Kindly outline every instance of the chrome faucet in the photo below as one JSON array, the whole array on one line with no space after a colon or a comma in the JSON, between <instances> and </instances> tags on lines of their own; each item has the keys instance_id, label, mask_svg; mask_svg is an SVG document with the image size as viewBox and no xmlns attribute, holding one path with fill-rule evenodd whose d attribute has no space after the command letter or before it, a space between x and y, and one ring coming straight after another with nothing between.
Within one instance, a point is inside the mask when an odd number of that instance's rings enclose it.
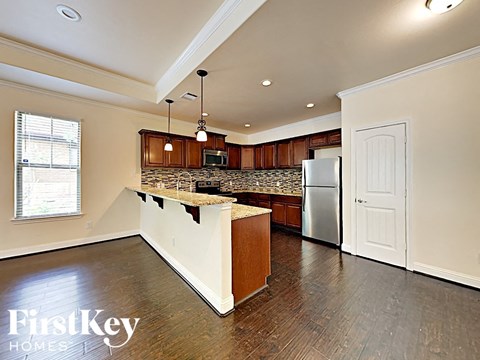
<instances>
[{"instance_id":1,"label":"chrome faucet","mask_svg":"<svg viewBox=\"0 0 480 360\"><path fill-rule=\"evenodd\" d=\"M177 179L177 183L176 187L177 191L179 191L181 183L180 184L180 179L183 174L187 174L189 177L190 182L189 185L189 191L192 192L192 183L193 179L190 173L186 171L182 171L178 174Z\"/></svg>"}]
</instances>

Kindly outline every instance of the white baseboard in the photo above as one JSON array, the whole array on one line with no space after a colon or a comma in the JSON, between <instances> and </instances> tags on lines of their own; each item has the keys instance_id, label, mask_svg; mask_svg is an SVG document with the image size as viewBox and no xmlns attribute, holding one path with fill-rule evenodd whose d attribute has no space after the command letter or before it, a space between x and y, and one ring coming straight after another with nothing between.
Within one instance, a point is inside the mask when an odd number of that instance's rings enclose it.
<instances>
[{"instance_id":1,"label":"white baseboard","mask_svg":"<svg viewBox=\"0 0 480 360\"><path fill-rule=\"evenodd\" d=\"M462 284L477 288L480 288L480 278L465 274L453 271L440 268L433 266L415 262L413 267L413 271L430 275Z\"/></svg>"},{"instance_id":2,"label":"white baseboard","mask_svg":"<svg viewBox=\"0 0 480 360\"><path fill-rule=\"evenodd\" d=\"M144 238L147 243L171 265L195 290L203 296L205 300L221 314L226 314L234 309L234 299L232 294L225 298L221 298L179 262L174 258L164 249L150 236L143 231L139 234Z\"/></svg>"},{"instance_id":3,"label":"white baseboard","mask_svg":"<svg viewBox=\"0 0 480 360\"><path fill-rule=\"evenodd\" d=\"M351 255L351 246L348 244L346 244L342 243L341 248L342 252L350 253Z\"/></svg>"},{"instance_id":4,"label":"white baseboard","mask_svg":"<svg viewBox=\"0 0 480 360\"><path fill-rule=\"evenodd\" d=\"M129 231L119 232L78 239L69 240L41 245L39 245L24 247L8 250L0 251L0 259L26 255L30 255L47 251L58 250L77 246L89 244L126 237L139 235L141 230L131 230Z\"/></svg>"}]
</instances>

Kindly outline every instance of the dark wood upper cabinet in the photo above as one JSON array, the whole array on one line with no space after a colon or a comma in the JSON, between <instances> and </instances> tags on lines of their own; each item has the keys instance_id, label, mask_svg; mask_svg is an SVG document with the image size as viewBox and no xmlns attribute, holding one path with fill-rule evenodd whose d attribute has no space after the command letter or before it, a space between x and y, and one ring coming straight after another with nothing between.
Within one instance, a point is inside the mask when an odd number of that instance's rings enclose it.
<instances>
[{"instance_id":1,"label":"dark wood upper cabinet","mask_svg":"<svg viewBox=\"0 0 480 360\"><path fill-rule=\"evenodd\" d=\"M207 133L207 141L205 142L203 147L206 149L219 150L225 151L226 149L225 139L226 135L219 134L208 132Z\"/></svg>"},{"instance_id":2,"label":"dark wood upper cabinet","mask_svg":"<svg viewBox=\"0 0 480 360\"><path fill-rule=\"evenodd\" d=\"M272 169L276 168L276 147L274 143L270 143L268 144L264 144L263 147L263 168L266 169Z\"/></svg>"},{"instance_id":3,"label":"dark wood upper cabinet","mask_svg":"<svg viewBox=\"0 0 480 360\"><path fill-rule=\"evenodd\" d=\"M227 169L238 170L241 168L241 161L240 163L241 155L241 148L239 145L233 144L227 144L226 147L227 147L228 159L228 164Z\"/></svg>"},{"instance_id":4,"label":"dark wood upper cabinet","mask_svg":"<svg viewBox=\"0 0 480 360\"><path fill-rule=\"evenodd\" d=\"M185 167L193 169L198 169L202 167L202 143L197 141L194 139L185 139Z\"/></svg>"},{"instance_id":5,"label":"dark wood upper cabinet","mask_svg":"<svg viewBox=\"0 0 480 360\"><path fill-rule=\"evenodd\" d=\"M255 159L254 146L242 146L241 149L241 169L244 170L254 170L255 166Z\"/></svg>"},{"instance_id":6,"label":"dark wood upper cabinet","mask_svg":"<svg viewBox=\"0 0 480 360\"><path fill-rule=\"evenodd\" d=\"M255 169L260 169L258 170L264 169L264 145L256 145L255 148Z\"/></svg>"},{"instance_id":7,"label":"dark wood upper cabinet","mask_svg":"<svg viewBox=\"0 0 480 360\"><path fill-rule=\"evenodd\" d=\"M166 140L165 136L148 133L141 133L141 138L142 168L165 167L165 161L164 148Z\"/></svg>"},{"instance_id":8,"label":"dark wood upper cabinet","mask_svg":"<svg viewBox=\"0 0 480 360\"><path fill-rule=\"evenodd\" d=\"M328 133L328 145L341 145L341 131L339 128L338 130L334 130Z\"/></svg>"},{"instance_id":9,"label":"dark wood upper cabinet","mask_svg":"<svg viewBox=\"0 0 480 360\"><path fill-rule=\"evenodd\" d=\"M320 133L316 134L310 135L310 147L317 148L315 147L327 146L328 144L328 137L327 133Z\"/></svg>"},{"instance_id":10,"label":"dark wood upper cabinet","mask_svg":"<svg viewBox=\"0 0 480 360\"><path fill-rule=\"evenodd\" d=\"M308 144L306 136L301 138L294 139L291 141L292 157L292 164L290 164L294 167L301 167L302 165L302 161L308 159Z\"/></svg>"},{"instance_id":11,"label":"dark wood upper cabinet","mask_svg":"<svg viewBox=\"0 0 480 360\"><path fill-rule=\"evenodd\" d=\"M290 168L291 166L291 141L283 141L277 143L277 168Z\"/></svg>"},{"instance_id":12,"label":"dark wood upper cabinet","mask_svg":"<svg viewBox=\"0 0 480 360\"><path fill-rule=\"evenodd\" d=\"M165 152L165 162L167 167L185 167L185 160L184 149L185 151L184 144L184 139L177 138L173 138L171 139L172 141L173 151L169 152Z\"/></svg>"}]
</instances>

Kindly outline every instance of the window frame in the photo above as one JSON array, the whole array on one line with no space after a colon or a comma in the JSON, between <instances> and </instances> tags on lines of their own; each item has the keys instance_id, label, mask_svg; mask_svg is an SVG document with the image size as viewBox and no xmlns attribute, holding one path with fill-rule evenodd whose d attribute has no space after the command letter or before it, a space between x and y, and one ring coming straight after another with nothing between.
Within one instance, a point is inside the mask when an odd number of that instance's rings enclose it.
<instances>
[{"instance_id":1,"label":"window frame","mask_svg":"<svg viewBox=\"0 0 480 360\"><path fill-rule=\"evenodd\" d=\"M14 209L14 216L12 220L16 221L37 220L45 220L57 218L74 217L78 217L82 215L81 208L82 203L81 180L81 172L82 124L82 120L69 119L48 115L33 113L26 111L16 110L14 117ZM26 134L22 132L21 126L20 117L29 115L54 120L64 121L78 124L78 165L73 167L70 165L58 165L52 164L52 159L53 151L50 152L50 164L32 163L26 163L22 161L22 144L19 144ZM77 174L76 178L77 184L76 211L72 212L65 212L26 216L19 214L19 208L23 209L23 174L23 168L55 169L62 170L76 170ZM51 136L41 135L36 135L37 140L46 140L51 139ZM59 140L55 143L61 143Z\"/></svg>"}]
</instances>

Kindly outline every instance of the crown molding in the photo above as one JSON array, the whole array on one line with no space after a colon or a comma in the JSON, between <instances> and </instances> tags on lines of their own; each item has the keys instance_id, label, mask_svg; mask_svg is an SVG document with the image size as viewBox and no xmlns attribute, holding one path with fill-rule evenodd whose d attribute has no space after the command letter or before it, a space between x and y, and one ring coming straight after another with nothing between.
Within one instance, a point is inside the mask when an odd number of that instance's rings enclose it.
<instances>
[{"instance_id":1,"label":"crown molding","mask_svg":"<svg viewBox=\"0 0 480 360\"><path fill-rule=\"evenodd\" d=\"M70 59L12 40L0 36L0 46L7 50L9 49L15 52L15 54L7 54L5 51L0 57L0 61L13 66L25 68L32 71L39 72L52 76L62 78L66 78L53 73L50 67L49 71L43 71L37 67L23 64L19 66L18 61L9 61L9 56L18 60L19 58L18 54L26 55L30 61L35 58L45 60L49 63L63 68L76 69L79 74L84 74L83 79L88 76L98 78L100 83L106 81L111 83L124 89L133 89L136 95L135 97L154 102L156 98L155 94L155 90L153 86L139 81L104 70ZM102 89L114 92L119 92L108 88ZM65 79L76 82L81 82L74 79ZM99 88L99 86L88 84L84 84L91 86ZM132 96L132 93L127 93L126 96ZM137 95L142 94L142 96Z\"/></svg>"},{"instance_id":2,"label":"crown molding","mask_svg":"<svg viewBox=\"0 0 480 360\"><path fill-rule=\"evenodd\" d=\"M159 102L166 96L198 66L236 30L268 0L225 0L223 3L195 37L192 41L156 84L155 88L157 92L157 102Z\"/></svg>"},{"instance_id":3,"label":"crown molding","mask_svg":"<svg viewBox=\"0 0 480 360\"><path fill-rule=\"evenodd\" d=\"M386 84L395 81L412 77L420 73L433 70L439 68L455 63L474 58L480 55L480 46L472 48L422 65L394 74L362 85L361 85L339 92L335 95L341 99L345 97L359 92Z\"/></svg>"},{"instance_id":4,"label":"crown molding","mask_svg":"<svg viewBox=\"0 0 480 360\"><path fill-rule=\"evenodd\" d=\"M30 92L42 95L45 95L82 104L101 107L107 109L125 112L133 115L151 120L165 119L165 116L119 106L95 100L88 99L81 97L62 93L50 90L38 88L33 86L18 83L0 79L0 87L6 87L13 88L18 90ZM247 135L237 132L214 127L209 128L214 132L224 133L228 135L234 135L240 138L247 137ZM186 121L172 118L176 125L182 127L187 128L192 127L192 129L196 129L196 123Z\"/></svg>"}]
</instances>

